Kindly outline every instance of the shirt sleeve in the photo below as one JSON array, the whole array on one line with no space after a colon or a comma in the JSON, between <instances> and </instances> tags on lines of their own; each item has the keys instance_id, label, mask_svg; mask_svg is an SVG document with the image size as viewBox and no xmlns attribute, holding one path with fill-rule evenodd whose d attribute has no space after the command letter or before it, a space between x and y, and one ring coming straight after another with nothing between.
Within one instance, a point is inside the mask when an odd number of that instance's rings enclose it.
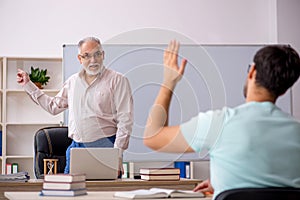
<instances>
[{"instance_id":1,"label":"shirt sleeve","mask_svg":"<svg viewBox=\"0 0 300 200\"><path fill-rule=\"evenodd\" d=\"M24 85L24 89L34 102L39 105L45 110L50 113L54 115L58 114L67 109L68 107L67 95L66 84L64 84L64 86L60 91L55 97L52 97L47 95L30 81Z\"/></svg>"},{"instance_id":2,"label":"shirt sleeve","mask_svg":"<svg viewBox=\"0 0 300 200\"><path fill-rule=\"evenodd\" d=\"M128 148L129 140L132 131L133 121L133 100L130 85L128 80L126 77L122 77L116 86L116 90L114 95L114 99L116 107L117 114L116 118L117 122L117 127L116 140L114 146L115 147L120 149L121 151L120 152Z\"/></svg>"},{"instance_id":3,"label":"shirt sleeve","mask_svg":"<svg viewBox=\"0 0 300 200\"><path fill-rule=\"evenodd\" d=\"M225 110L223 109L224 110L209 111L204 113L202 112L198 114L199 115L186 122L182 124L181 123L180 129L183 135L188 143L195 152L200 152L200 153L211 149L215 143L222 132L224 124L225 116Z\"/></svg>"}]
</instances>

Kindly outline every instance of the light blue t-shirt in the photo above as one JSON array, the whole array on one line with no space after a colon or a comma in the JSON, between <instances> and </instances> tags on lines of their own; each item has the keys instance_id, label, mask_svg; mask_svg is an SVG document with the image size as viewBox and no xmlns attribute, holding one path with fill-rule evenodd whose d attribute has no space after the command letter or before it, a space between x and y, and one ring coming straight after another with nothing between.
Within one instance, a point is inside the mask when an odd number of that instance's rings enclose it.
<instances>
[{"instance_id":1,"label":"light blue t-shirt","mask_svg":"<svg viewBox=\"0 0 300 200\"><path fill-rule=\"evenodd\" d=\"M200 153L209 152L210 159L211 183L215 190L214 198L221 192L229 189L251 187L300 187L300 123L287 114L282 111L272 103L268 102L250 102L234 108L228 108L226 107L221 110L199 113L198 116L185 123L180 126L182 132L186 140L195 151Z\"/></svg>"}]
</instances>

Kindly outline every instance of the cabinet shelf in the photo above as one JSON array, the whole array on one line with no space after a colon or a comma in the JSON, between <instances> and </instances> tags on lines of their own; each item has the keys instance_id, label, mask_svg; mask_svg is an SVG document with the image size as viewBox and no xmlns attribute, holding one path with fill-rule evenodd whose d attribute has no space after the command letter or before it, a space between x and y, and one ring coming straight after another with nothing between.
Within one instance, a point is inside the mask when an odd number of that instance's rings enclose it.
<instances>
[{"instance_id":1,"label":"cabinet shelf","mask_svg":"<svg viewBox=\"0 0 300 200\"><path fill-rule=\"evenodd\" d=\"M7 87L2 89L21 90L22 88L21 86L17 84L16 79L16 75L17 69L21 69L27 72L30 72L30 69L32 65L34 68L38 67L41 69L47 69L47 73L50 77L48 84L45 87L45 89L52 89L59 88L61 87L63 82L62 65L62 59L60 58L25 58L7 57L9 58L4 58L4 60L7 66L2 66L7 70L3 70L7 72L6 77L7 78L3 85L7 85L5 86ZM5 80L4 78L3 81Z\"/></svg>"},{"instance_id":2,"label":"cabinet shelf","mask_svg":"<svg viewBox=\"0 0 300 200\"><path fill-rule=\"evenodd\" d=\"M7 155L6 158L9 159L33 159L33 155Z\"/></svg>"},{"instance_id":3,"label":"cabinet shelf","mask_svg":"<svg viewBox=\"0 0 300 200\"><path fill-rule=\"evenodd\" d=\"M35 133L41 128L49 126L58 126L63 122L64 118L63 113L54 116L45 111L40 106L33 102L29 96L17 82L16 77L17 69L21 69L27 72L30 71L31 66L40 68L41 69L47 69L47 73L50 77L49 82L42 91L50 96L55 96L59 91L63 84L63 77L62 58L37 58L15 57L0 57L0 112L1 110L0 122L2 134L2 152L0 173L5 174L5 169L6 163L18 163L20 171L27 171L31 177L34 177L33 155L34 139Z\"/></svg>"}]
</instances>

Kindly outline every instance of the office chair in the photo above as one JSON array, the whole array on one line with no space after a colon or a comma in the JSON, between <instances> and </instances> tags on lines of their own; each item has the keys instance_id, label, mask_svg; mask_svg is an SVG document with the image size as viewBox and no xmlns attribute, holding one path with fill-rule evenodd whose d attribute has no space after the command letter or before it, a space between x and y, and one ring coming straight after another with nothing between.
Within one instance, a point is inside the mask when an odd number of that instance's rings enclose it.
<instances>
[{"instance_id":1,"label":"office chair","mask_svg":"<svg viewBox=\"0 0 300 200\"><path fill-rule=\"evenodd\" d=\"M68 136L68 127L47 127L39 129L35 134L34 137L34 173L36 178L41 179L44 177L44 159L57 159L57 173L63 173L64 171L66 160L66 151L68 147L72 141Z\"/></svg>"},{"instance_id":2,"label":"office chair","mask_svg":"<svg viewBox=\"0 0 300 200\"><path fill-rule=\"evenodd\" d=\"M233 189L221 192L215 199L216 200L300 200L300 188L293 188L277 187L274 187L270 188L245 188Z\"/></svg>"}]
</instances>

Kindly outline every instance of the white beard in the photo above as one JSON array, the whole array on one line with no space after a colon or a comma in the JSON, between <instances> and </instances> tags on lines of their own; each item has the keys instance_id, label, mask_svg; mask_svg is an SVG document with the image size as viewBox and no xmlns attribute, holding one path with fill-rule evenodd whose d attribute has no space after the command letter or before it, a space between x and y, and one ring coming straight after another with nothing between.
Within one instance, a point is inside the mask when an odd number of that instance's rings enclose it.
<instances>
[{"instance_id":1,"label":"white beard","mask_svg":"<svg viewBox=\"0 0 300 200\"><path fill-rule=\"evenodd\" d=\"M82 65L85 71L88 75L93 75L91 76L97 75L101 72L103 68L103 64L95 63L91 63L93 64L90 64L87 66ZM96 70L90 70L90 68L94 68Z\"/></svg>"}]
</instances>

